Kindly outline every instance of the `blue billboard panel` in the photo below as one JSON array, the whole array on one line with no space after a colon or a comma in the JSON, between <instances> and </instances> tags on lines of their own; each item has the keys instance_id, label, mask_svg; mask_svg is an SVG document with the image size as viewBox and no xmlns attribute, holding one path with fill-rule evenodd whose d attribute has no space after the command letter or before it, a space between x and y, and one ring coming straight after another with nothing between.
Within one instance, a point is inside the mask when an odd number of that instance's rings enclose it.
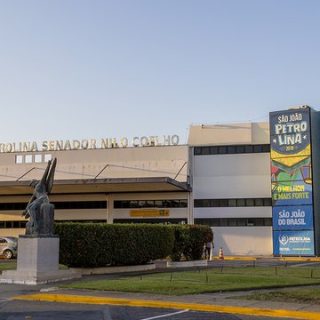
<instances>
[{"instance_id":1,"label":"blue billboard panel","mask_svg":"<svg viewBox=\"0 0 320 320\"><path fill-rule=\"evenodd\" d=\"M277 206L272 208L273 214L273 230L313 230L313 206L309 205L310 206Z\"/></svg>"},{"instance_id":2,"label":"blue billboard panel","mask_svg":"<svg viewBox=\"0 0 320 320\"><path fill-rule=\"evenodd\" d=\"M314 231L273 231L273 237L274 255L282 255L303 256L308 256L315 255L314 246Z\"/></svg>"}]
</instances>

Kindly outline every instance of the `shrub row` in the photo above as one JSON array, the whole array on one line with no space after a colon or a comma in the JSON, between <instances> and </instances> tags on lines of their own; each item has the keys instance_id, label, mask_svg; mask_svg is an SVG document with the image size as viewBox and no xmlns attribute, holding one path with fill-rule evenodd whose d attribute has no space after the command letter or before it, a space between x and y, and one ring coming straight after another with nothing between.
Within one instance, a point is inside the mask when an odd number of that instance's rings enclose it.
<instances>
[{"instance_id":1,"label":"shrub row","mask_svg":"<svg viewBox=\"0 0 320 320\"><path fill-rule=\"evenodd\" d=\"M73 267L98 267L110 265L131 265L144 264L156 259L161 259L170 256L172 260L179 261L183 254L187 260L191 260L201 258L202 254L203 246L212 233L210 228L205 226L185 225L177 225L173 226L150 224L106 224L84 223L56 223L54 232L60 236L60 263Z\"/></svg>"},{"instance_id":2,"label":"shrub row","mask_svg":"<svg viewBox=\"0 0 320 320\"><path fill-rule=\"evenodd\" d=\"M175 235L175 240L173 249L170 257L172 261L180 261L181 259L190 260L200 260L203 255L203 248L205 243L213 241L213 234L211 228L207 226L201 225L177 225L173 226Z\"/></svg>"}]
</instances>

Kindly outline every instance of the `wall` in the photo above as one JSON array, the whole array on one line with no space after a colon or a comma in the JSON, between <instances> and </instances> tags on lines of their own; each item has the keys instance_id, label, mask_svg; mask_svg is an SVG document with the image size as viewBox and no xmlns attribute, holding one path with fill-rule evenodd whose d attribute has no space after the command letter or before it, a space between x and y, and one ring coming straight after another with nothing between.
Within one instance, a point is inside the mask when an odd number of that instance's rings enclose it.
<instances>
[{"instance_id":1,"label":"wall","mask_svg":"<svg viewBox=\"0 0 320 320\"><path fill-rule=\"evenodd\" d=\"M153 177L170 177L183 182L187 181L188 171L188 166L184 164L188 161L188 146L161 146L156 147L136 147L105 149L82 150L16 153L0 153L0 181L16 181L19 177L24 176L19 180L27 180L38 179L42 176L46 163L31 163L15 164L16 155L47 155L49 154L58 159L57 167L55 175L55 179L92 179L100 173L99 178L120 178Z\"/></svg>"},{"instance_id":2,"label":"wall","mask_svg":"<svg viewBox=\"0 0 320 320\"><path fill-rule=\"evenodd\" d=\"M260 144L269 143L269 125L266 121L262 123L248 123L226 124L218 124L210 125L206 124L200 125L194 125L190 126L188 142L189 146L206 145L245 144Z\"/></svg>"},{"instance_id":3,"label":"wall","mask_svg":"<svg viewBox=\"0 0 320 320\"><path fill-rule=\"evenodd\" d=\"M219 248L222 247L223 249L224 255L272 255L273 248L272 247L272 227L220 227L218 228L213 228L214 236L214 255L218 255Z\"/></svg>"},{"instance_id":4,"label":"wall","mask_svg":"<svg viewBox=\"0 0 320 320\"><path fill-rule=\"evenodd\" d=\"M268 153L252 154L213 155L199 156L194 156L193 187L194 199L218 198L263 197L271 197L270 161L270 157Z\"/></svg>"}]
</instances>

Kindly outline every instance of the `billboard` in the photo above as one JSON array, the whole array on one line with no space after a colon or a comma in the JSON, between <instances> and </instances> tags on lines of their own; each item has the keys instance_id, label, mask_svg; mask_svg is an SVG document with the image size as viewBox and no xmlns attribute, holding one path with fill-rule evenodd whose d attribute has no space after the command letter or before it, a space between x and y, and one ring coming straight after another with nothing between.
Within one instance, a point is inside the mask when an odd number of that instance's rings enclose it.
<instances>
[{"instance_id":1,"label":"billboard","mask_svg":"<svg viewBox=\"0 0 320 320\"><path fill-rule=\"evenodd\" d=\"M313 230L313 206L307 206L303 205L301 206L276 206L272 208L273 214L273 226L274 230Z\"/></svg>"},{"instance_id":2,"label":"billboard","mask_svg":"<svg viewBox=\"0 0 320 320\"><path fill-rule=\"evenodd\" d=\"M271 179L272 184L273 228L274 255L314 255L314 234L313 230L314 226L312 174L311 151L310 108L298 109L270 113Z\"/></svg>"},{"instance_id":3,"label":"billboard","mask_svg":"<svg viewBox=\"0 0 320 320\"><path fill-rule=\"evenodd\" d=\"M294 255L292 256L314 255L314 231L273 231L273 235L274 253L276 255Z\"/></svg>"}]
</instances>

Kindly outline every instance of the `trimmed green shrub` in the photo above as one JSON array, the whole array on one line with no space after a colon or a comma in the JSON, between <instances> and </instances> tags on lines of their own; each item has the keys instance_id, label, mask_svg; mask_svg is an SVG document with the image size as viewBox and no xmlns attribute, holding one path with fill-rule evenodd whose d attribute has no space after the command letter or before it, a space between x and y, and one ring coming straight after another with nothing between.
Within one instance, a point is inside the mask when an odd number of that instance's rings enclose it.
<instances>
[{"instance_id":1,"label":"trimmed green shrub","mask_svg":"<svg viewBox=\"0 0 320 320\"><path fill-rule=\"evenodd\" d=\"M174 246L170 257L172 261L179 261L183 258L187 260L200 260L203 254L203 250L205 243L213 240L213 234L211 229L209 226L199 225L176 225L171 227L174 229L175 239Z\"/></svg>"},{"instance_id":2,"label":"trimmed green shrub","mask_svg":"<svg viewBox=\"0 0 320 320\"><path fill-rule=\"evenodd\" d=\"M182 259L185 248L189 242L189 230L188 225L172 225L174 226L170 226L174 231L174 244L170 258L173 261L179 261Z\"/></svg>"},{"instance_id":3,"label":"trimmed green shrub","mask_svg":"<svg viewBox=\"0 0 320 320\"><path fill-rule=\"evenodd\" d=\"M137 224L124 224L70 223L55 223L55 233L59 235L60 239L60 263L74 267L99 267L109 265L127 265L144 264L156 259L166 258L172 251L174 243L174 230L165 225Z\"/></svg>"},{"instance_id":4,"label":"trimmed green shrub","mask_svg":"<svg viewBox=\"0 0 320 320\"><path fill-rule=\"evenodd\" d=\"M212 231L210 227L202 225L190 225L189 228L189 241L185 247L185 249L183 253L187 261L188 260L199 260L201 259L203 254L203 250L205 243L211 240L212 242Z\"/></svg>"}]
</instances>

